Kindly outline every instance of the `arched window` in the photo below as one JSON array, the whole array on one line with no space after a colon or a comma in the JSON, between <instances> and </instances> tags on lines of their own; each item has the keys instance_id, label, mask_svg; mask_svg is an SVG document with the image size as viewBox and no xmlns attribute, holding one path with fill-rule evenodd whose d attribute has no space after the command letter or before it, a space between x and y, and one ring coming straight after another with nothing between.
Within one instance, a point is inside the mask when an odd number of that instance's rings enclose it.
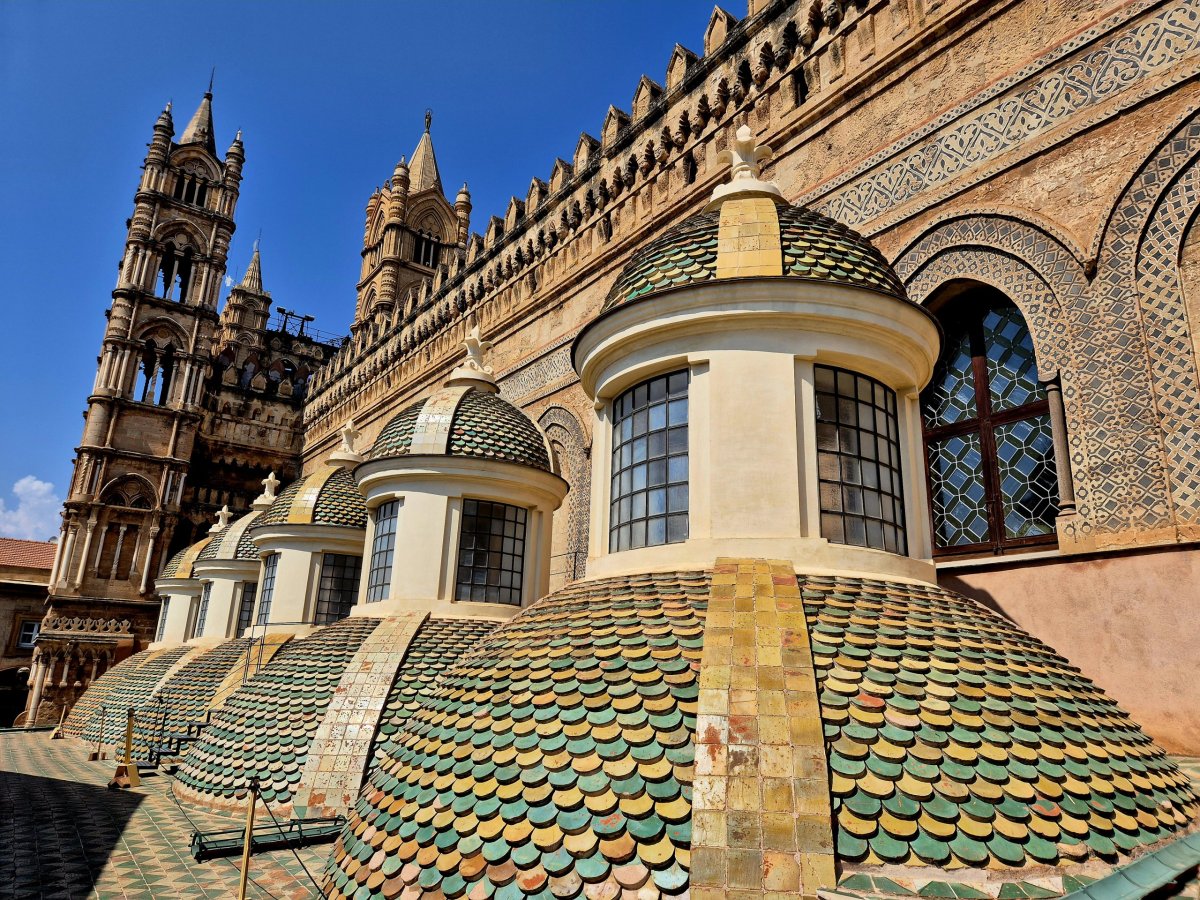
<instances>
[{"instance_id":1,"label":"arched window","mask_svg":"<svg viewBox=\"0 0 1200 900\"><path fill-rule=\"evenodd\" d=\"M414 261L423 266L434 268L438 265L441 247L437 240L430 235L418 233L415 237L414 252Z\"/></svg>"},{"instance_id":2,"label":"arched window","mask_svg":"<svg viewBox=\"0 0 1200 900\"><path fill-rule=\"evenodd\" d=\"M933 378L921 397L935 554L996 553L1054 543L1059 496L1050 418L1045 390L1039 381L1032 339L1020 311L1006 296L990 288L974 287L949 300L939 312L946 339Z\"/></svg>"},{"instance_id":3,"label":"arched window","mask_svg":"<svg viewBox=\"0 0 1200 900\"><path fill-rule=\"evenodd\" d=\"M164 246L160 268L161 297L168 300L178 299L182 304L188 301L193 264L193 252L191 246L179 251L173 242L168 241Z\"/></svg>"}]
</instances>

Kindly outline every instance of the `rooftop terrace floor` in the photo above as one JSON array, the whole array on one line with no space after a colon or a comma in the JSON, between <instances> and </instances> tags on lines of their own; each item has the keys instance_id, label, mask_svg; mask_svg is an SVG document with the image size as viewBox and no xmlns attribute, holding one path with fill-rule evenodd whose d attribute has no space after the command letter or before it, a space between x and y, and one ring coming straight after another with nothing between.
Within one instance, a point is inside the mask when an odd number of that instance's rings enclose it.
<instances>
[{"instance_id":1,"label":"rooftop terrace floor","mask_svg":"<svg viewBox=\"0 0 1200 900\"><path fill-rule=\"evenodd\" d=\"M121 791L105 789L116 765L111 761L87 762L87 746L75 740L50 741L48 732L0 733L0 900L103 898L107 900L167 900L171 898L229 898L237 896L240 857L194 862L189 850L191 831L238 827L240 820L182 810L169 795L171 777L153 772L144 775L141 789ZM320 896L292 851L280 850L253 856L249 897L298 899ZM297 851L310 873L318 879L331 845L320 844ZM257 825L271 821L260 814Z\"/></svg>"}]
</instances>

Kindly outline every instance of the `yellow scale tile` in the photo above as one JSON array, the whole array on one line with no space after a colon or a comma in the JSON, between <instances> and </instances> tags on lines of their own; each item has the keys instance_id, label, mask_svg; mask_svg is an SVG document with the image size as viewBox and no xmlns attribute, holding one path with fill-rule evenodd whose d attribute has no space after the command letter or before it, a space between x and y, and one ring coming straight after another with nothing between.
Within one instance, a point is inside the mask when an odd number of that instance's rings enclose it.
<instances>
[{"instance_id":1,"label":"yellow scale tile","mask_svg":"<svg viewBox=\"0 0 1200 900\"><path fill-rule=\"evenodd\" d=\"M817 691L806 621L802 613L799 588L790 563L778 561L719 559L715 565L704 636L696 743L696 777L694 786L691 885L693 898L751 898L781 894L815 897L817 890L834 886L833 822ZM758 835L757 846L747 846L746 833Z\"/></svg>"}]
</instances>

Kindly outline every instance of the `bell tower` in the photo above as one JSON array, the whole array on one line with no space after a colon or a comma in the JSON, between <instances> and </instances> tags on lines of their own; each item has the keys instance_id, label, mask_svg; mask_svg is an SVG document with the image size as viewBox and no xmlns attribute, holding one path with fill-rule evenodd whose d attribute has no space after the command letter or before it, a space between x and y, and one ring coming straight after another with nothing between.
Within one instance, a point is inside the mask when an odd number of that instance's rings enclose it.
<instances>
[{"instance_id":1,"label":"bell tower","mask_svg":"<svg viewBox=\"0 0 1200 900\"><path fill-rule=\"evenodd\" d=\"M367 204L360 280L357 286L358 300L352 332L357 333L369 326L383 327L409 311L401 308L407 291L431 279L439 266L449 263L451 253L465 251L469 228L471 205L469 192L465 183L452 204L444 193L431 136L432 113L426 110L424 131L409 161L402 157L389 180L373 193Z\"/></svg>"},{"instance_id":2,"label":"bell tower","mask_svg":"<svg viewBox=\"0 0 1200 900\"><path fill-rule=\"evenodd\" d=\"M61 683L44 687L71 690L76 679L70 668L73 661L95 674L89 653L107 654L108 663L122 655L119 644L149 641L158 609L152 585L172 540L202 412L201 406L218 322L217 307L245 158L240 132L222 159L215 149L211 86L177 140L169 104L157 118L142 169L103 339L95 383L87 402L83 435L77 451L50 583L49 609L38 644L39 656L60 660ZM94 620L82 634L74 634L71 619Z\"/></svg>"}]
</instances>

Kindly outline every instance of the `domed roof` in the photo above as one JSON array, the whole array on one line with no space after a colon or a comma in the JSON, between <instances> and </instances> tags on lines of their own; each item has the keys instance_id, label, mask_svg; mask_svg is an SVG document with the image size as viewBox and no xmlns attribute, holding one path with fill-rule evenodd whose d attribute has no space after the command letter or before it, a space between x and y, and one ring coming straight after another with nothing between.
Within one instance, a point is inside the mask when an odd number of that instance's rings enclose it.
<instances>
[{"instance_id":1,"label":"domed roof","mask_svg":"<svg viewBox=\"0 0 1200 900\"><path fill-rule=\"evenodd\" d=\"M158 577L162 579L192 579L192 567L198 556L214 539L210 536L180 550L169 559Z\"/></svg>"},{"instance_id":2,"label":"domed roof","mask_svg":"<svg viewBox=\"0 0 1200 900\"><path fill-rule=\"evenodd\" d=\"M253 522L253 529L268 525L299 524L326 525L365 529L367 516L364 498L358 490L354 479L346 469L336 466L323 466L292 483L278 495L270 507Z\"/></svg>"},{"instance_id":3,"label":"domed roof","mask_svg":"<svg viewBox=\"0 0 1200 900\"><path fill-rule=\"evenodd\" d=\"M1046 897L1054 894L1026 879L1074 872L1088 881L1185 828L1198 806L1187 779L1111 700L1052 650L971 600L930 585L792 574L787 564L720 560L715 570L578 582L521 612L447 673L386 750L387 758L365 786L325 870L329 896L359 900L414 895L458 897L615 897L643 890L677 896L704 885L766 889L797 896L832 886L835 856L843 883L876 875L874 893L910 894L930 882L951 897ZM899 885L909 871L916 887Z\"/></svg>"},{"instance_id":4,"label":"domed roof","mask_svg":"<svg viewBox=\"0 0 1200 900\"><path fill-rule=\"evenodd\" d=\"M494 392L471 385L450 385L405 408L384 427L370 452L370 460L421 454L448 455L500 460L529 466L546 471L552 471L545 439L535 423L521 410Z\"/></svg>"},{"instance_id":5,"label":"domed roof","mask_svg":"<svg viewBox=\"0 0 1200 900\"><path fill-rule=\"evenodd\" d=\"M258 561L258 551L247 533L261 513L253 511L243 516L216 533L196 558L196 562L213 561Z\"/></svg>"},{"instance_id":6,"label":"domed roof","mask_svg":"<svg viewBox=\"0 0 1200 900\"><path fill-rule=\"evenodd\" d=\"M804 207L777 203L770 198L727 199L719 210L697 214L672 227L636 251L607 295L602 311L607 312L664 290L724 278L776 276L859 287L900 299L906 299L905 289L890 264L866 237L828 217ZM754 254L755 266L751 271L738 264L748 251ZM757 232L753 246L744 243L748 226Z\"/></svg>"}]
</instances>

